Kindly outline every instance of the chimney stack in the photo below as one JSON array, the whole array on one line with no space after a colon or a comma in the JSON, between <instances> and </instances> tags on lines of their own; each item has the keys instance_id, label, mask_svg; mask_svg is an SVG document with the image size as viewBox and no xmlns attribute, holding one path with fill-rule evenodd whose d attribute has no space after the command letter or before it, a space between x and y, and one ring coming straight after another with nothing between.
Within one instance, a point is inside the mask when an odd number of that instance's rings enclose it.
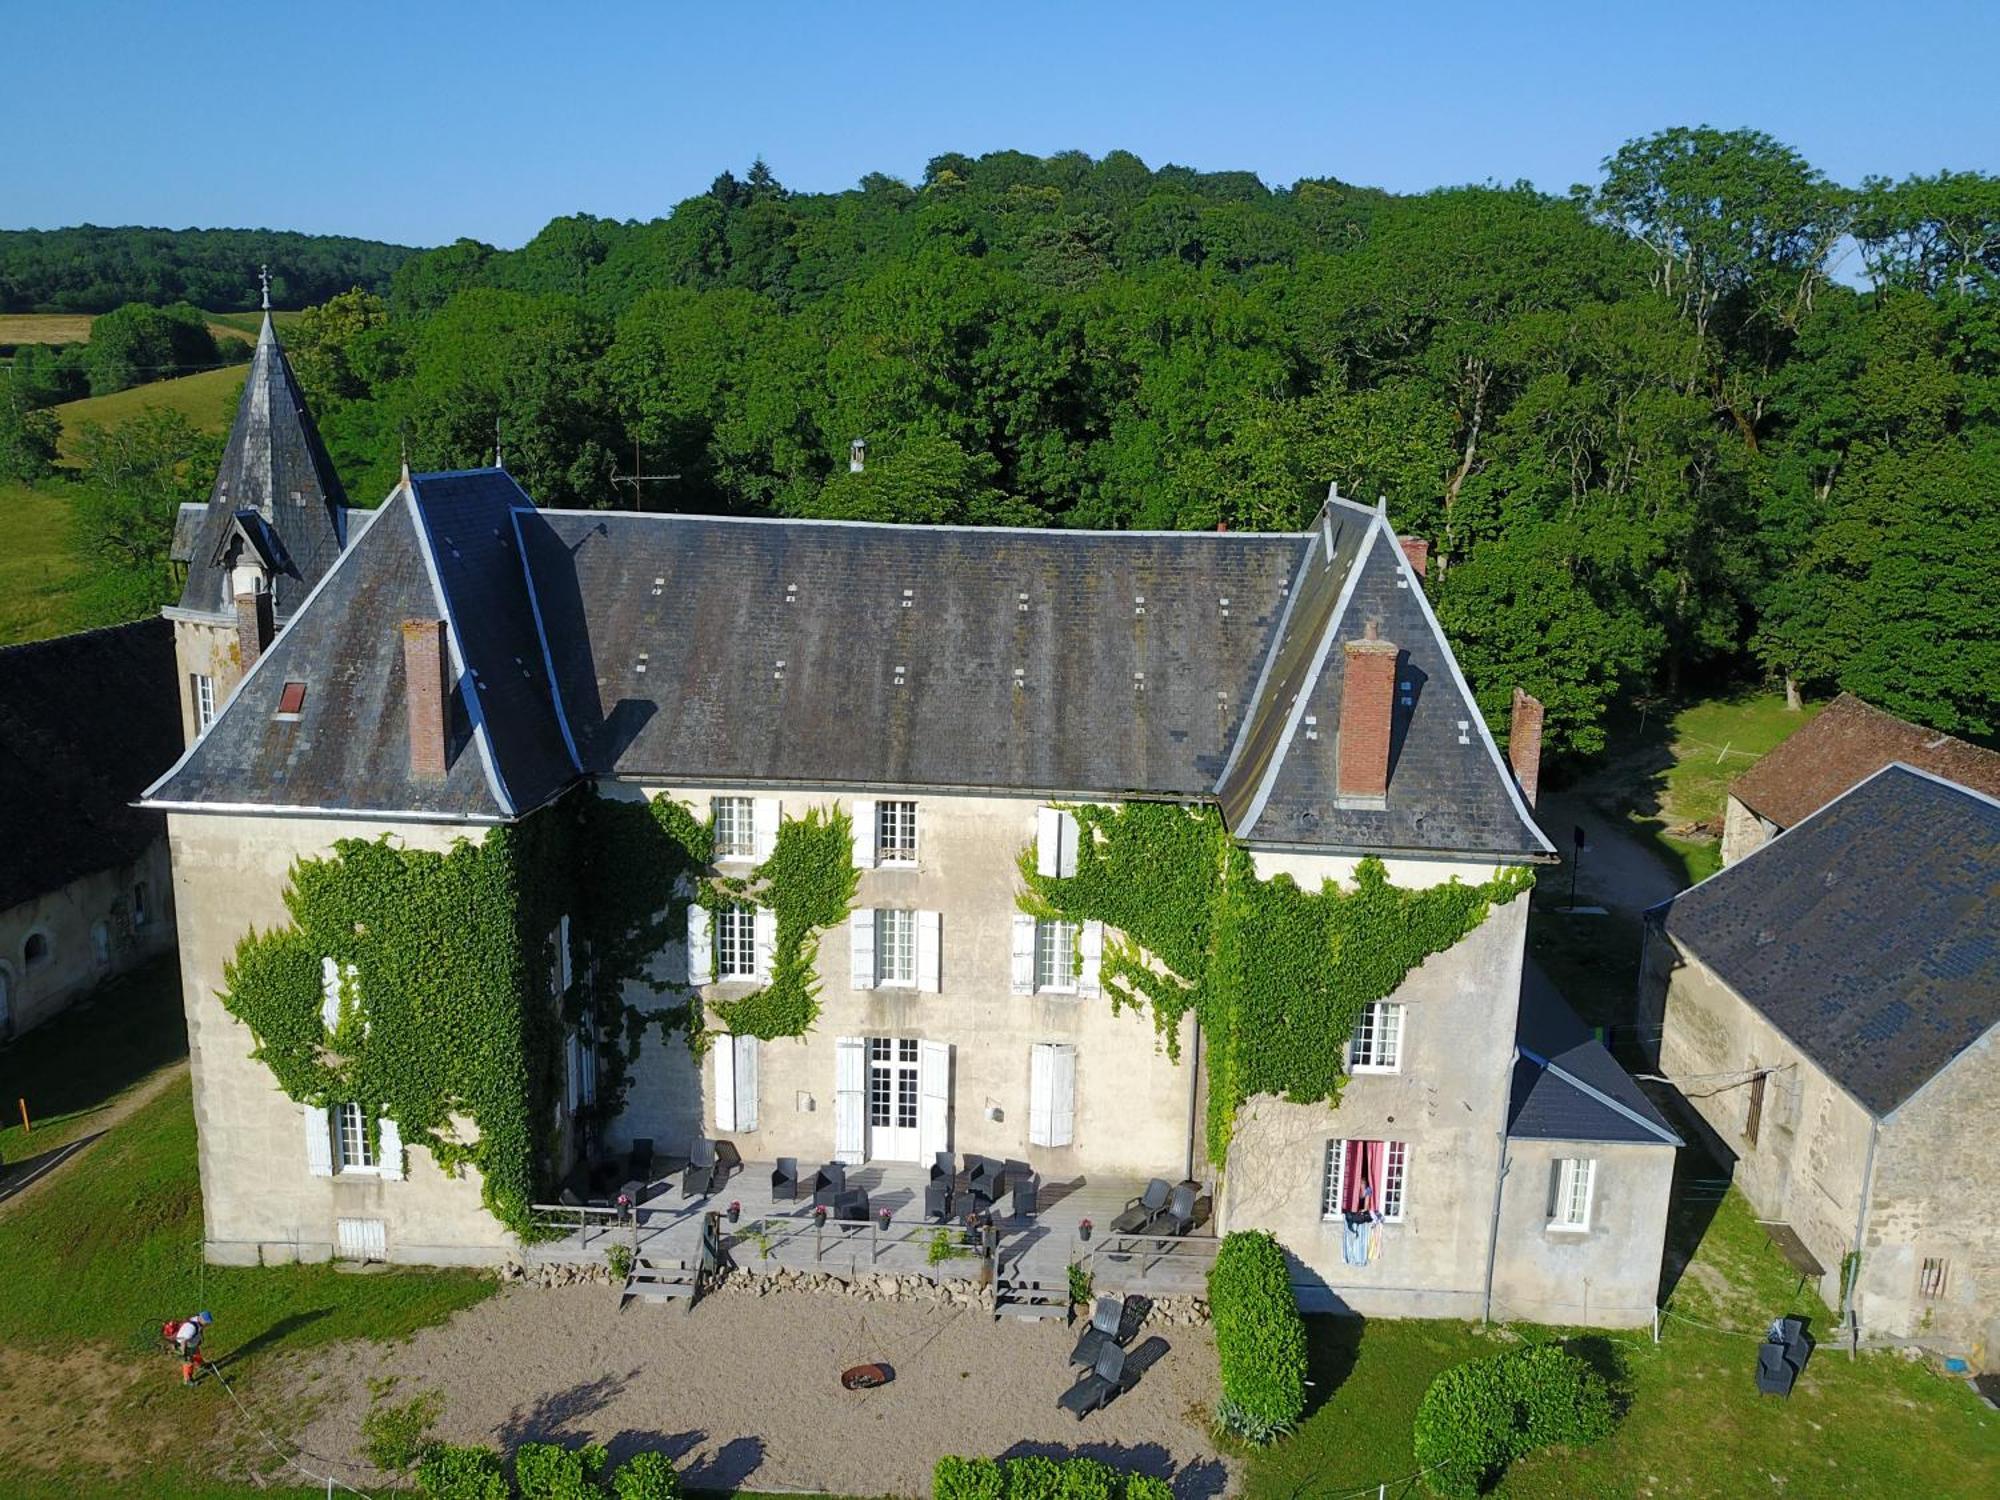
<instances>
[{"instance_id":1,"label":"chimney stack","mask_svg":"<svg viewBox=\"0 0 2000 1500\"><path fill-rule=\"evenodd\" d=\"M1508 752L1509 760L1528 806L1532 809L1537 800L1545 708L1540 701L1517 687L1513 690Z\"/></svg>"},{"instance_id":2,"label":"chimney stack","mask_svg":"<svg viewBox=\"0 0 2000 1500\"><path fill-rule=\"evenodd\" d=\"M1343 642L1345 661L1338 744L1337 794L1341 799L1380 800L1386 796L1398 650L1395 644L1378 638L1377 623L1369 620L1363 640Z\"/></svg>"},{"instance_id":3,"label":"chimney stack","mask_svg":"<svg viewBox=\"0 0 2000 1500\"><path fill-rule=\"evenodd\" d=\"M1398 538L1401 548L1410 565L1419 578L1426 578L1429 544L1426 539L1413 536L1406 536Z\"/></svg>"},{"instance_id":4,"label":"chimney stack","mask_svg":"<svg viewBox=\"0 0 2000 1500\"><path fill-rule=\"evenodd\" d=\"M446 677L445 623L438 619L410 619L402 622L409 743L409 769L413 780L442 780L446 771L446 732L449 689Z\"/></svg>"},{"instance_id":5,"label":"chimney stack","mask_svg":"<svg viewBox=\"0 0 2000 1500\"><path fill-rule=\"evenodd\" d=\"M246 675L268 647L274 635L273 597L267 588L254 588L235 592L234 599L240 659L243 671Z\"/></svg>"}]
</instances>

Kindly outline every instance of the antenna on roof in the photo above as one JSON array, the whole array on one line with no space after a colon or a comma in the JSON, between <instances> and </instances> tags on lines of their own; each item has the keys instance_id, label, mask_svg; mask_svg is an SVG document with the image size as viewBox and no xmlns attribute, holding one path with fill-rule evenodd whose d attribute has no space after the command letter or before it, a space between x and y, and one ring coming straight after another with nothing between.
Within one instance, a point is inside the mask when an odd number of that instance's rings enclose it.
<instances>
[{"instance_id":1,"label":"antenna on roof","mask_svg":"<svg viewBox=\"0 0 2000 1500\"><path fill-rule=\"evenodd\" d=\"M270 294L270 276L267 264L260 266L260 278L262 289L262 310L268 313L271 309Z\"/></svg>"}]
</instances>

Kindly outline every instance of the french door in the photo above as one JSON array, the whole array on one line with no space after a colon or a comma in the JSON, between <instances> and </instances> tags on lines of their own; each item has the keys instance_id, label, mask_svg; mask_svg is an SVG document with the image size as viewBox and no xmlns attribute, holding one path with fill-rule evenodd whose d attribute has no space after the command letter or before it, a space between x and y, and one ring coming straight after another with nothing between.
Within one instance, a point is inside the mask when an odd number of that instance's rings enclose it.
<instances>
[{"instance_id":1,"label":"french door","mask_svg":"<svg viewBox=\"0 0 2000 1500\"><path fill-rule=\"evenodd\" d=\"M916 1039L868 1038L868 1154L871 1159L913 1162L919 1161L919 1044Z\"/></svg>"},{"instance_id":2,"label":"french door","mask_svg":"<svg viewBox=\"0 0 2000 1500\"><path fill-rule=\"evenodd\" d=\"M946 1042L905 1038L838 1038L835 1107L836 1158L855 1166L867 1160L911 1162L929 1161L934 1153L950 1149L950 1046Z\"/></svg>"}]
</instances>

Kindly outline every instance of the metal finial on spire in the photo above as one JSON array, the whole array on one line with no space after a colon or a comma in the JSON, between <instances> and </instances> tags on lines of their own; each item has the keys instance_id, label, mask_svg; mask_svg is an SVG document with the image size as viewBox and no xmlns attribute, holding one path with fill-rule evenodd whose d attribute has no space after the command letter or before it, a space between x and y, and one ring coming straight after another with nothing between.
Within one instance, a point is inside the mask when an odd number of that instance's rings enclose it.
<instances>
[{"instance_id":1,"label":"metal finial on spire","mask_svg":"<svg viewBox=\"0 0 2000 1500\"><path fill-rule=\"evenodd\" d=\"M262 289L262 310L268 313L271 309L270 292L270 274L267 264L260 267L260 278Z\"/></svg>"},{"instance_id":2,"label":"metal finial on spire","mask_svg":"<svg viewBox=\"0 0 2000 1500\"><path fill-rule=\"evenodd\" d=\"M401 483L407 487L411 480L408 458L407 430L404 429L401 435Z\"/></svg>"},{"instance_id":3,"label":"metal finial on spire","mask_svg":"<svg viewBox=\"0 0 2000 1500\"><path fill-rule=\"evenodd\" d=\"M1327 499L1334 500L1340 498L1337 479L1330 483Z\"/></svg>"},{"instance_id":4,"label":"metal finial on spire","mask_svg":"<svg viewBox=\"0 0 2000 1500\"><path fill-rule=\"evenodd\" d=\"M504 468L502 457L501 424L500 418L496 416L495 425L495 441L493 467L497 470Z\"/></svg>"}]
</instances>

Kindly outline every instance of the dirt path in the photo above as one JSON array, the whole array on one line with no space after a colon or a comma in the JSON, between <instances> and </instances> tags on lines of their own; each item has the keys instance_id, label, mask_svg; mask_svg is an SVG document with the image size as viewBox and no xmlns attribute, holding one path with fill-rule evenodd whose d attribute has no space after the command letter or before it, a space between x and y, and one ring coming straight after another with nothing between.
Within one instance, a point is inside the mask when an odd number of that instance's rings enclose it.
<instances>
[{"instance_id":1,"label":"dirt path","mask_svg":"<svg viewBox=\"0 0 2000 1500\"><path fill-rule=\"evenodd\" d=\"M1580 789L1547 795L1538 806L1537 817L1566 860L1559 884L1553 887L1561 899L1567 899L1568 861L1574 856L1573 828L1582 827L1587 843L1577 874L1577 903L1596 904L1633 915L1678 893L1680 884L1658 855L1617 821L1602 814Z\"/></svg>"},{"instance_id":2,"label":"dirt path","mask_svg":"<svg viewBox=\"0 0 2000 1500\"><path fill-rule=\"evenodd\" d=\"M1080 1424L1055 1404L1070 1380L1067 1358L1076 1334L1057 1323L1029 1323L915 1304L807 1294L717 1295L689 1314L676 1306L635 1304L621 1313L609 1288L510 1289L394 1347L352 1343L302 1359L288 1373L314 1414L297 1439L309 1451L361 1462L357 1439L371 1378L396 1375L395 1400L433 1389L446 1396L439 1436L457 1442L598 1441L610 1447L614 1462L648 1447L668 1453L691 1488L823 1491L848 1495L926 1495L935 1460L946 1455L1085 1454L1171 1479L1180 1500L1220 1495L1231 1485L1232 1467L1216 1452L1205 1425L1216 1382L1213 1342L1207 1327L1144 1328L1134 1349L1156 1338L1145 1373L1111 1407ZM868 1360L893 1365L894 1382L874 1391L847 1392L837 1383L840 1370Z\"/></svg>"},{"instance_id":3,"label":"dirt path","mask_svg":"<svg viewBox=\"0 0 2000 1500\"><path fill-rule=\"evenodd\" d=\"M25 1201L51 1180L59 1179L90 1146L184 1075L188 1066L185 1059L156 1071L90 1113L90 1130L46 1151L0 1166L0 1215L6 1214L16 1202Z\"/></svg>"}]
</instances>

